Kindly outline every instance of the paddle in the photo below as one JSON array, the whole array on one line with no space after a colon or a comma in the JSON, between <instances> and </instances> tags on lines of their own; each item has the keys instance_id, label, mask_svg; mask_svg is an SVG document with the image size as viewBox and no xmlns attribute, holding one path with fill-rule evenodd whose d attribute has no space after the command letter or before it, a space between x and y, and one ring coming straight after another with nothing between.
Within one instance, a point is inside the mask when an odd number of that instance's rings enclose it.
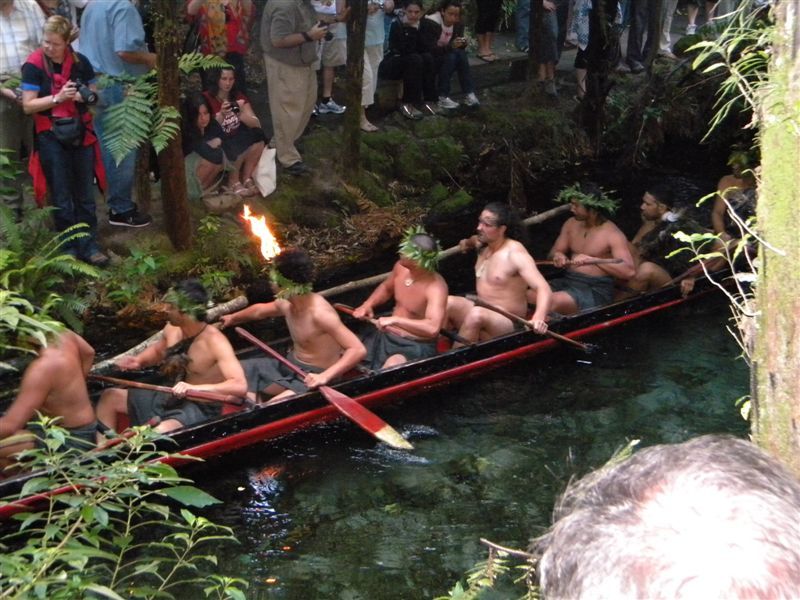
<instances>
[{"instance_id":1,"label":"paddle","mask_svg":"<svg viewBox=\"0 0 800 600\"><path fill-rule=\"evenodd\" d=\"M458 342L464 345L475 345L473 343L454 332L447 331L446 329L442 328L439 333L454 342ZM334 303L333 305L335 309L348 315L353 316L354 309L347 305L340 303ZM398 327L392 326L391 325L384 328L387 331L396 335L403 336L405 331ZM364 319L372 324L377 328L379 328L379 323L377 319L371 318L365 318Z\"/></svg>"},{"instance_id":2,"label":"paddle","mask_svg":"<svg viewBox=\"0 0 800 600\"><path fill-rule=\"evenodd\" d=\"M618 264L623 262L623 260L618 258L608 258L606 259L595 259L588 261L582 262L576 266L598 265L605 264ZM554 260L535 260L537 266L555 266ZM563 265L564 267L569 266L576 265L575 262L570 260Z\"/></svg>"},{"instance_id":3,"label":"paddle","mask_svg":"<svg viewBox=\"0 0 800 600\"><path fill-rule=\"evenodd\" d=\"M476 295L467 293L466 298L472 301L478 306L491 310L527 328L532 329L532 326L529 321L502 308L489 303L481 299ZM543 335L573 346L587 353L591 353L597 349L596 345L590 344L582 343L552 331L548 330Z\"/></svg>"},{"instance_id":4,"label":"paddle","mask_svg":"<svg viewBox=\"0 0 800 600\"><path fill-rule=\"evenodd\" d=\"M328 386L319 386L320 391L327 401L341 413L370 434L395 448L410 450L414 447L394 429L369 410L348 396ZM299 376L305 378L307 373L259 339L240 327L235 327L237 334L255 345L263 351L276 359Z\"/></svg>"},{"instance_id":5,"label":"paddle","mask_svg":"<svg viewBox=\"0 0 800 600\"><path fill-rule=\"evenodd\" d=\"M172 388L165 386L151 384L113 377L98 375L90 373L86 378L95 381L108 383L122 387L143 389L173 395ZM233 405L239 407L244 406L247 402L246 398L241 398L231 395L227 395L206 391L189 389L185 394L187 398L202 402L216 402Z\"/></svg>"}]
</instances>

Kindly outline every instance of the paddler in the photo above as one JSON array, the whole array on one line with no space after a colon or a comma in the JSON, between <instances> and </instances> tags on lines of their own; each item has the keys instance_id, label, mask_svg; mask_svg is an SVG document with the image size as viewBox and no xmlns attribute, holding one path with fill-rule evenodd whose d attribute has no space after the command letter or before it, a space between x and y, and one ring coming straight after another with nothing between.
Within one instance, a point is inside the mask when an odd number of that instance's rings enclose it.
<instances>
[{"instance_id":1,"label":"paddler","mask_svg":"<svg viewBox=\"0 0 800 600\"><path fill-rule=\"evenodd\" d=\"M64 447L84 450L92 447L95 442L97 423L86 385L86 378L95 356L95 351L84 339L72 331L65 331L51 336L47 344L41 345L37 356L25 370L17 396L7 411L0 419L0 441L19 434L32 433L37 438L3 446L0 450L0 466L4 468L13 463L15 453L43 444L43 432L40 425L35 421L37 411L46 416L59 418L58 425L66 429L70 435L65 441Z\"/></svg>"},{"instance_id":2,"label":"paddler","mask_svg":"<svg viewBox=\"0 0 800 600\"><path fill-rule=\"evenodd\" d=\"M220 317L220 329L252 321L275 317L285 317L294 346L287 357L309 374L302 379L272 358L255 358L242 361L247 377L248 389L281 398L304 392L331 383L358 365L366 355L366 350L358 337L343 324L333 306L322 296L312 291L313 264L307 252L299 248L283 250L275 259L270 278L277 297L274 301L252 305L240 311Z\"/></svg>"},{"instance_id":3,"label":"paddler","mask_svg":"<svg viewBox=\"0 0 800 600\"><path fill-rule=\"evenodd\" d=\"M365 302L354 310L353 316L360 319L372 319L376 326L366 330L362 339L367 349L367 365L373 369L395 366L414 359L432 356L436 353L436 341L446 319L448 288L444 278L436 271L441 250L438 241L418 226L407 229L399 247L399 259L395 264L388 278L377 287ZM393 314L375 319L374 309L394 299Z\"/></svg>"},{"instance_id":4,"label":"paddler","mask_svg":"<svg viewBox=\"0 0 800 600\"><path fill-rule=\"evenodd\" d=\"M614 279L627 280L635 275L634 263L625 234L609 219L619 205L598 186L588 182L580 185L576 184L561 191L557 201L570 203L572 217L565 222L549 254L555 266L568 268L564 276L550 281L553 292L551 310L567 315L610 303L614 296ZM597 259L620 259L617 263L596 264Z\"/></svg>"},{"instance_id":5,"label":"paddler","mask_svg":"<svg viewBox=\"0 0 800 600\"><path fill-rule=\"evenodd\" d=\"M473 247L478 253L475 265L476 289L478 298L521 317L527 318L527 306L526 293L529 289L536 302L536 309L530 321L533 330L541 334L547 331L546 316L550 305L551 289L523 244L518 240L522 233L521 224L508 205L500 203L489 203L484 207L478 219L477 234L458 243L464 252ZM451 295L448 299L448 318L459 330L459 335L472 342L493 338L513 331L514 325L510 319L486 308L479 307L466 298Z\"/></svg>"},{"instance_id":6,"label":"paddler","mask_svg":"<svg viewBox=\"0 0 800 600\"><path fill-rule=\"evenodd\" d=\"M116 427L117 413L128 414L132 425L142 425L155 416L161 419L156 431L167 432L207 420L221 415L221 404L195 401L185 398L187 391L197 390L241 397L246 395L246 382L243 370L226 336L215 327L209 327L205 320L208 297L206 290L199 281L190 279L181 282L170 289L164 297L168 322L163 329L159 340L137 356L122 356L115 365L124 370L136 370L155 365L162 365L162 372L177 381L172 387L172 395L147 390L111 388L104 391L97 406L97 418L108 427Z\"/></svg>"}]
</instances>

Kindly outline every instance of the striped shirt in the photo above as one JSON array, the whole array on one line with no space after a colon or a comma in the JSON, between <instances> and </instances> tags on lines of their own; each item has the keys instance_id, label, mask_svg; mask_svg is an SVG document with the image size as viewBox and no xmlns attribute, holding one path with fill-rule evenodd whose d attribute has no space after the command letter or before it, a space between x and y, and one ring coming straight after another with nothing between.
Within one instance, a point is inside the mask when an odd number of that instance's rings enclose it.
<instances>
[{"instance_id":1,"label":"striped shirt","mask_svg":"<svg viewBox=\"0 0 800 600\"><path fill-rule=\"evenodd\" d=\"M45 19L44 14L35 0L13 0L11 11L8 15L0 10L0 78L6 78L10 76L20 77L22 65L30 54L40 46L43 35L42 31Z\"/></svg>"}]
</instances>

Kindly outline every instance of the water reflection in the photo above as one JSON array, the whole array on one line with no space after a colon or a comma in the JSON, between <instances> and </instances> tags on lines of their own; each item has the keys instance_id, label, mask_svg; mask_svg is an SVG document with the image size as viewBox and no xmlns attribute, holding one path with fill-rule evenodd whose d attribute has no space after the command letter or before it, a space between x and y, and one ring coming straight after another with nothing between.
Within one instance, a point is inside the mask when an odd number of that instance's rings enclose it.
<instances>
[{"instance_id":1,"label":"water reflection","mask_svg":"<svg viewBox=\"0 0 800 600\"><path fill-rule=\"evenodd\" d=\"M211 516L235 529L242 543L222 566L251 581L250 598L413 599L444 595L452 583L486 554L478 541L481 536L511 547L522 547L548 524L554 498L570 477L599 465L628 440L639 437L644 445L683 440L702 433L725 431L745 435L747 425L739 419L733 401L746 392L748 377L744 363L735 360L738 349L723 328L728 310L722 302L661 315L595 339L603 351L588 358L564 349L544 362L525 363L421 396L398 407L379 410L382 417L412 439L416 449L411 455L378 444L350 424L337 422L217 461L213 474L203 470L201 484L227 503Z\"/></svg>"}]
</instances>

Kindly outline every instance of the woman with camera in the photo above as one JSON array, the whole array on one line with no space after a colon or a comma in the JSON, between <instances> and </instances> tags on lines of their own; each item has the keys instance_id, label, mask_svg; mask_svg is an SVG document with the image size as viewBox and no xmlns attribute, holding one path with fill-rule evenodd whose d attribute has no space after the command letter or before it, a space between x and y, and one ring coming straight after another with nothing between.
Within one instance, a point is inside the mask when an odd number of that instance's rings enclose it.
<instances>
[{"instance_id":1,"label":"woman with camera","mask_svg":"<svg viewBox=\"0 0 800 600\"><path fill-rule=\"evenodd\" d=\"M451 88L450 81L453 74L457 73L461 90L466 96L464 102L467 106L475 107L480 104L475 92L471 76L468 58L466 51L467 41L464 35L464 25L461 21L462 13L462 5L460 0L442 0L437 10L425 17L439 26L439 34L433 54L437 68L438 107L447 110L458 108L459 104L449 98Z\"/></svg>"},{"instance_id":2,"label":"woman with camera","mask_svg":"<svg viewBox=\"0 0 800 600\"><path fill-rule=\"evenodd\" d=\"M35 130L35 146L28 167L34 181L34 190L38 205L43 205L46 193L49 189L51 204L55 207L54 222L57 231L63 231L79 223L86 223L88 227L87 235L69 242L65 250L84 261L96 266L106 266L109 258L101 252L97 240L97 223L93 181L96 175L101 187L105 189L105 174L99 152L99 145L92 126L92 116L86 105L97 103L94 84L95 74L92 66L84 55L74 52L70 45L73 34L72 23L62 16L51 16L45 21L42 47L29 56L22 68L22 102L24 113L33 115Z\"/></svg>"},{"instance_id":3,"label":"woman with camera","mask_svg":"<svg viewBox=\"0 0 800 600\"><path fill-rule=\"evenodd\" d=\"M209 71L209 88L204 94L212 110L213 117L222 128L222 148L228 164L227 168L229 172L227 185L230 191L238 196L246 197L258 194L253 176L264 148L264 134L260 126L260 122L246 96L237 89L234 69L229 67Z\"/></svg>"}]
</instances>

